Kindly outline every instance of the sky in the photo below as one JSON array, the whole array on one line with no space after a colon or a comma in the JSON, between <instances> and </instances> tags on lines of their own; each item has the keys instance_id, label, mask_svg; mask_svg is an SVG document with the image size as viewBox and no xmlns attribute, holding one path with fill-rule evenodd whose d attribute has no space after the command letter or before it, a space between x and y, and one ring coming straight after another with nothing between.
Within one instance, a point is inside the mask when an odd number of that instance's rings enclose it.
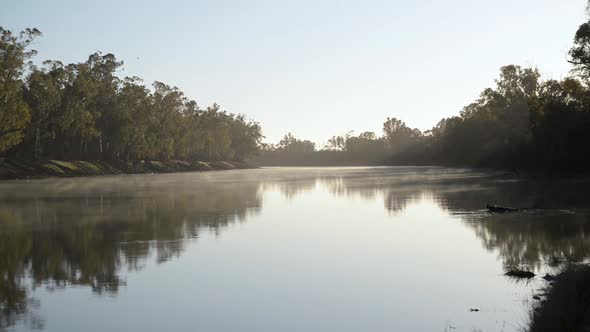
<instances>
[{"instance_id":1,"label":"sky","mask_svg":"<svg viewBox=\"0 0 590 332\"><path fill-rule=\"evenodd\" d=\"M432 128L441 118L456 115L484 89L492 86L501 66L511 64L539 67L545 78L564 78L570 68L565 58L577 28L586 18L586 0L447 0L331 1L314 0L266 1L116 0L89 1L69 0L1 0L0 25L13 31L35 26L44 33L32 46L39 52L36 61L51 59L68 63L85 61L92 52L114 53L125 64L118 76L140 76L147 85L157 80L179 88L202 107L217 103L230 112L242 113L261 124L266 142L276 142L289 131L297 137L314 141L320 146L334 135L372 131L380 135L383 121L388 117L402 119L410 127L425 130Z\"/></svg>"}]
</instances>

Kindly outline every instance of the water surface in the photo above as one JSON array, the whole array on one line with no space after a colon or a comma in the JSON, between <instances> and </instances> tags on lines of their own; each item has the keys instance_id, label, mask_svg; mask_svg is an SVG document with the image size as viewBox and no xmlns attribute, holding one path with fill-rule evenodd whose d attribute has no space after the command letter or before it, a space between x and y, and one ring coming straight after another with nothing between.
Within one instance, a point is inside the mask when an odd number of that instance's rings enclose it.
<instances>
[{"instance_id":1,"label":"water surface","mask_svg":"<svg viewBox=\"0 0 590 332\"><path fill-rule=\"evenodd\" d=\"M590 253L589 199L583 181L516 181L498 174L428 167L373 168L274 168L251 170L0 182L0 330L15 331L167 331L514 331L524 327L532 298L544 281L538 277L529 282L515 282L503 276L507 266L526 266L541 275L565 260L586 261ZM510 214L490 214L483 209L487 202L529 208L526 212Z\"/></svg>"}]
</instances>

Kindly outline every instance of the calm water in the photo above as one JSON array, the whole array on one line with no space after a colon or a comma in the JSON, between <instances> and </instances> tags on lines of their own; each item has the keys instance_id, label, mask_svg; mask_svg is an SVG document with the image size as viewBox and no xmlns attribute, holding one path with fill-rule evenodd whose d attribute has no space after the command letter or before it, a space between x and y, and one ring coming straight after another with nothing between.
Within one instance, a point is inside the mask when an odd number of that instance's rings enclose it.
<instances>
[{"instance_id":1,"label":"calm water","mask_svg":"<svg viewBox=\"0 0 590 332\"><path fill-rule=\"evenodd\" d=\"M586 260L590 254L590 224L588 184L580 181L542 182L505 180L501 175L440 168L275 168L269 169L175 174L0 182L0 330L87 331L489 331L514 331L524 326L532 297L544 283L539 277L530 282L515 282L503 276L506 266L527 266L542 274L563 260ZM488 203L531 208L527 212L498 215L481 210Z\"/></svg>"}]
</instances>

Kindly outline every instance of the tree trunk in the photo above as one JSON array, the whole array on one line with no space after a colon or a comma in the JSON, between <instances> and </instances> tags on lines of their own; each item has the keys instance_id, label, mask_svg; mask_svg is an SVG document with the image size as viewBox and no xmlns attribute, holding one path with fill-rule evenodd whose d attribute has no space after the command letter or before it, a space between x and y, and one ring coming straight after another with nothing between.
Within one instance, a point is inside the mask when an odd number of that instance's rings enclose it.
<instances>
[{"instance_id":1,"label":"tree trunk","mask_svg":"<svg viewBox=\"0 0 590 332\"><path fill-rule=\"evenodd\" d=\"M37 159L38 159L39 152L40 140L40 131L38 127L36 130L35 148L34 158Z\"/></svg>"},{"instance_id":2,"label":"tree trunk","mask_svg":"<svg viewBox=\"0 0 590 332\"><path fill-rule=\"evenodd\" d=\"M99 151L102 159L103 148L102 135L102 134L103 133L99 133Z\"/></svg>"}]
</instances>

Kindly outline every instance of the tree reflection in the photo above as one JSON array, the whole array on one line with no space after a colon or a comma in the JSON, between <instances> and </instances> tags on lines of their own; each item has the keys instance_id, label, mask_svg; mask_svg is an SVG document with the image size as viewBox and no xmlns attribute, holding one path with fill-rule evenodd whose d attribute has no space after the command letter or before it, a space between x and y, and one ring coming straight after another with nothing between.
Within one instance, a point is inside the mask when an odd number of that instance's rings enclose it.
<instances>
[{"instance_id":1,"label":"tree reflection","mask_svg":"<svg viewBox=\"0 0 590 332\"><path fill-rule=\"evenodd\" d=\"M535 269L539 269L544 265L562 261L582 262L590 258L590 241L587 237L590 233L590 219L588 215L564 214L557 217L553 216L534 213L517 216L492 216L478 222L470 223L476 234L481 240L486 249L497 251L506 266L528 266Z\"/></svg>"},{"instance_id":2,"label":"tree reflection","mask_svg":"<svg viewBox=\"0 0 590 332\"><path fill-rule=\"evenodd\" d=\"M514 266L526 266L538 270L543 266L565 261L580 262L590 260L590 215L587 209L590 204L590 198L584 194L588 184L584 181L562 181L546 182L542 181L490 182L478 186L478 190L459 191L442 195L445 204L455 213L460 213L467 226L472 228L487 250L497 251L504 264L509 267ZM529 208L519 213L496 214L485 211L477 211L486 202L499 202L511 206ZM461 213L475 210L477 213Z\"/></svg>"},{"instance_id":3,"label":"tree reflection","mask_svg":"<svg viewBox=\"0 0 590 332\"><path fill-rule=\"evenodd\" d=\"M434 168L399 168L321 170L270 170L252 171L248 177L239 172L200 174L115 177L0 183L0 330L13 325L24 317L36 327L43 327L43 320L34 314L33 307L39 303L31 298L30 290L39 287L59 289L75 285L87 287L97 294L116 294L125 283L124 271L139 271L152 259L161 264L184 253L188 240L198 238L204 230L219 236L228 225L243 221L261 209L264 191L278 190L287 199L294 199L299 195L320 188L337 197L372 201L383 200L383 208L394 213L400 213L414 202L427 198L464 222L482 242L485 249L496 252L505 265L525 265L535 268L560 260L584 261L590 259L590 214L585 212L590 203L590 197L584 194L588 184L581 181L508 181L500 175ZM492 214L483 209L487 203L532 208L522 213Z\"/></svg>"},{"instance_id":4,"label":"tree reflection","mask_svg":"<svg viewBox=\"0 0 590 332\"><path fill-rule=\"evenodd\" d=\"M231 223L245 219L251 213L256 213L261 205L258 183L250 182L232 185L201 180L197 183L183 182L171 177L171 182L149 182L150 176L141 178L147 182L134 182L134 177L124 178L61 181L49 180L40 185L19 184L18 190L12 191L10 187L18 184L6 183L0 195L0 314L0 329L10 326L29 313L32 299L28 298L28 289L42 286L51 290L77 285L90 287L96 294L115 294L126 281L121 276L122 271L142 269L147 258L153 256L159 264L180 255L184 250L186 239L197 238L202 230L210 230L216 233ZM33 325L39 327L39 319L30 319ZM30 280L32 287L27 287L25 280Z\"/></svg>"},{"instance_id":5,"label":"tree reflection","mask_svg":"<svg viewBox=\"0 0 590 332\"><path fill-rule=\"evenodd\" d=\"M565 182L537 182L493 183L477 191L469 191L462 193L455 193L446 197L447 204L454 210L469 211L475 209L474 205L501 199L506 205L530 208L520 213L496 214L486 212L462 215L466 224L474 230L486 249L497 251L505 266L525 266L539 270L543 265L566 261L580 262L590 259L590 216L587 209L590 204L590 199L583 193L588 183L563 181Z\"/></svg>"},{"instance_id":6,"label":"tree reflection","mask_svg":"<svg viewBox=\"0 0 590 332\"><path fill-rule=\"evenodd\" d=\"M589 183L578 179L557 181L533 180L520 181L505 179L504 175L428 168L399 168L396 172L386 169L381 171L357 172L336 177L324 176L320 181L332 194L340 196L353 196L373 200L382 195L385 209L394 212L401 212L411 203L427 197L451 214L459 216L475 233L487 250L497 252L505 266L527 266L533 269L539 269L544 265L567 261L579 262L590 260L590 196L585 194ZM528 209L520 213L494 214L486 211L485 206L489 203L500 204Z\"/></svg>"},{"instance_id":7,"label":"tree reflection","mask_svg":"<svg viewBox=\"0 0 590 332\"><path fill-rule=\"evenodd\" d=\"M27 306L27 294L23 282L23 275L32 247L32 240L29 235L23 231L15 231L8 234L1 234L0 237L0 306L0 329L13 325L19 316L25 314ZM12 216L4 212L2 219ZM13 223L20 223L18 219L13 219Z\"/></svg>"}]
</instances>

